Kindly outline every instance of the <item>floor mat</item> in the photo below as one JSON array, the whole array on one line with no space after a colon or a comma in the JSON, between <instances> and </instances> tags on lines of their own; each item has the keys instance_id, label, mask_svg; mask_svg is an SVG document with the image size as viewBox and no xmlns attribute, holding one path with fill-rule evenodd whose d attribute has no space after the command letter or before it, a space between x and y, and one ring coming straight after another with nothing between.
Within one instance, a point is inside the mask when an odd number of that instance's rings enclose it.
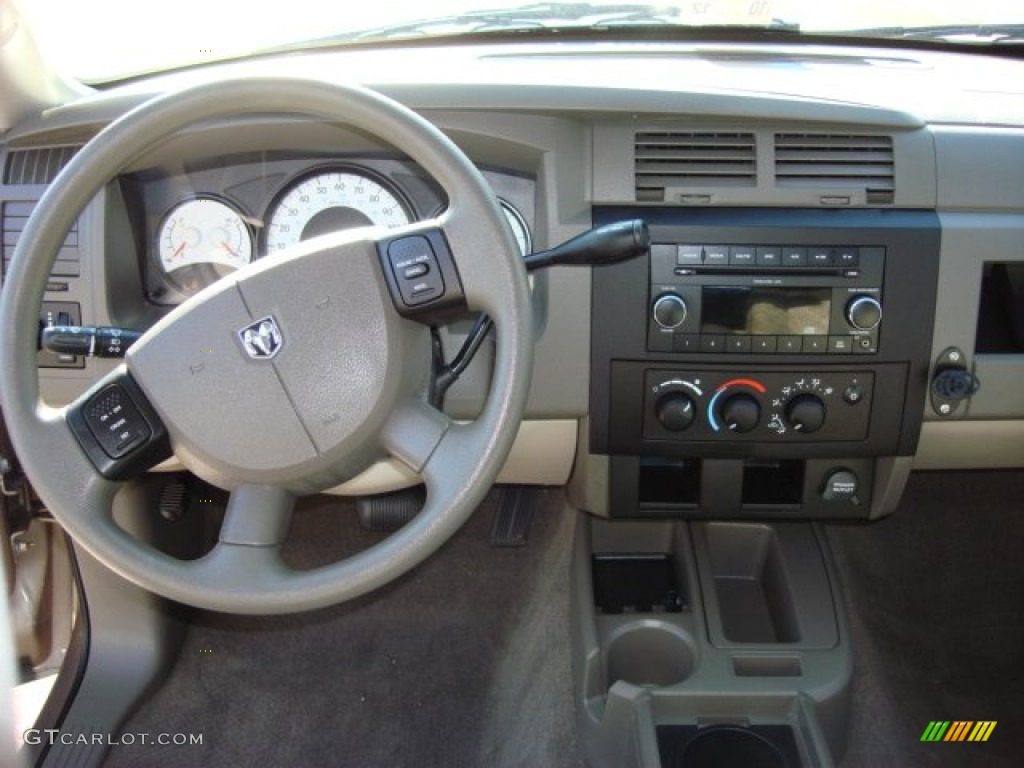
<instances>
[{"instance_id":1,"label":"floor mat","mask_svg":"<svg viewBox=\"0 0 1024 768\"><path fill-rule=\"evenodd\" d=\"M123 729L132 733L202 733L202 746L125 745L112 750L107 766L329 766L576 766L568 625L568 575L574 513L569 512L561 490L542 491L526 548L493 548L488 539L498 497L493 493L445 548L405 577L372 595L345 605L297 616L246 617L198 613L178 663L168 681ZM353 506L323 497L297 510L285 559L295 566L310 567L367 546L381 536L358 528Z\"/></svg>"},{"instance_id":2,"label":"floor mat","mask_svg":"<svg viewBox=\"0 0 1024 768\"><path fill-rule=\"evenodd\" d=\"M850 743L842 768L981 766L996 768L1024 765L1024 546L1024 472L914 473L900 508L890 519L866 527L830 527L830 535L847 592L854 656L853 716ZM930 721L997 721L988 743L920 742Z\"/></svg>"}]
</instances>

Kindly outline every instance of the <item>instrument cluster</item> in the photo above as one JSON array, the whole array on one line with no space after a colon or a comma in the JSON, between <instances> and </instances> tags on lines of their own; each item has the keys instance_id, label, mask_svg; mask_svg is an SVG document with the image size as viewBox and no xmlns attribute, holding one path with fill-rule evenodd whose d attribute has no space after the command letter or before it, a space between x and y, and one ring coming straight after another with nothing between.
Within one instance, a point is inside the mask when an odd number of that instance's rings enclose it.
<instances>
[{"instance_id":1,"label":"instrument cluster","mask_svg":"<svg viewBox=\"0 0 1024 768\"><path fill-rule=\"evenodd\" d=\"M360 227L394 228L437 215L445 207L444 193L411 162L378 158L315 158L304 160L263 156L201 167L174 174L158 173L140 174L137 179L147 218L146 298L157 304L177 304L245 265L313 237ZM532 250L533 180L514 174L484 170L484 175L492 183L507 222L524 256Z\"/></svg>"}]
</instances>

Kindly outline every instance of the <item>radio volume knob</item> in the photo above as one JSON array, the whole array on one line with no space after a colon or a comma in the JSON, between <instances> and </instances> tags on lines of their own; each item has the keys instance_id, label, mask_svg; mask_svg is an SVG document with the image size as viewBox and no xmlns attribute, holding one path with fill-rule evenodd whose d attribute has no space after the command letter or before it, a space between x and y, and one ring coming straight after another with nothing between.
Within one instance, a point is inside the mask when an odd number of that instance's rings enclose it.
<instances>
[{"instance_id":1,"label":"radio volume knob","mask_svg":"<svg viewBox=\"0 0 1024 768\"><path fill-rule=\"evenodd\" d=\"M694 423L696 408L694 402L689 396L681 392L675 392L666 395L659 399L656 406L656 417L661 425L666 429L673 432L681 432L689 428Z\"/></svg>"},{"instance_id":2,"label":"radio volume knob","mask_svg":"<svg viewBox=\"0 0 1024 768\"><path fill-rule=\"evenodd\" d=\"M661 327L667 329L675 329L685 322L688 311L687 305L682 297L674 293L666 293L660 295L653 304L653 316L656 323Z\"/></svg>"},{"instance_id":3,"label":"radio volume knob","mask_svg":"<svg viewBox=\"0 0 1024 768\"><path fill-rule=\"evenodd\" d=\"M850 326L858 330L867 331L874 329L880 322L882 314L881 306L878 300L871 296L862 295L851 298L846 307L846 318Z\"/></svg>"},{"instance_id":4,"label":"radio volume knob","mask_svg":"<svg viewBox=\"0 0 1024 768\"><path fill-rule=\"evenodd\" d=\"M826 407L824 403L818 396L811 394L800 394L793 398L786 404L784 413L786 421L793 430L805 434L811 434L821 429L825 422L826 416Z\"/></svg>"}]
</instances>

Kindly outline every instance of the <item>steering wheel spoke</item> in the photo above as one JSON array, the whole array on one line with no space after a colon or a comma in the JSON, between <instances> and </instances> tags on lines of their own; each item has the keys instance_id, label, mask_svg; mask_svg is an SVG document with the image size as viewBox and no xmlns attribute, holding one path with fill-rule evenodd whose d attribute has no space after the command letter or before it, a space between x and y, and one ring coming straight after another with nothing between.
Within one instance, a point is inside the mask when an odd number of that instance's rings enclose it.
<instances>
[{"instance_id":1,"label":"steering wheel spoke","mask_svg":"<svg viewBox=\"0 0 1024 768\"><path fill-rule=\"evenodd\" d=\"M97 472L108 480L127 480L140 474L171 455L167 432L161 420L145 395L124 367L119 366L66 408L67 425Z\"/></svg>"},{"instance_id":2,"label":"steering wheel spoke","mask_svg":"<svg viewBox=\"0 0 1024 768\"><path fill-rule=\"evenodd\" d=\"M381 433L381 443L390 454L404 463L416 472L421 472L446 434L453 426L451 420L443 413L421 400L412 398L393 412Z\"/></svg>"}]
</instances>

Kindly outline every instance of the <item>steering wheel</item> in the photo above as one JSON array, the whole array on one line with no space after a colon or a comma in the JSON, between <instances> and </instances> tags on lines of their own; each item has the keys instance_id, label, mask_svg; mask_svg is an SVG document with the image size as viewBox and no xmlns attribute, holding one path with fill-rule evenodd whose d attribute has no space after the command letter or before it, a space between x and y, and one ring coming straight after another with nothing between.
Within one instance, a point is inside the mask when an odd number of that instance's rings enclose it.
<instances>
[{"instance_id":1,"label":"steering wheel","mask_svg":"<svg viewBox=\"0 0 1024 768\"><path fill-rule=\"evenodd\" d=\"M429 122L384 96L362 88L309 79L247 78L207 83L152 99L111 124L80 150L41 198L19 241L0 301L0 401L24 470L53 515L75 541L108 567L142 587L185 604L226 612L264 614L304 611L356 598L398 577L437 550L463 523L487 492L507 457L525 406L533 355L529 289L518 249L487 183L461 151ZM53 262L70 224L103 186L157 143L199 121L254 113L294 113L348 124L390 143L422 166L445 190L449 206L436 218L396 230L363 229L325 236L255 262L191 298L152 327L129 349L123 364L70 405L56 410L41 402L36 364L39 307ZM400 530L366 551L311 571L292 571L279 556L296 498L342 483L389 454L422 475L428 494L422 512ZM191 562L173 558L127 534L112 519L112 502L123 481L144 471L168 442L181 462L196 475L231 492L218 541L208 554ZM470 424L456 424L424 401L430 362L427 323L434 308L455 306L488 313L495 323L497 349L491 390L480 417Z\"/></svg>"}]
</instances>

